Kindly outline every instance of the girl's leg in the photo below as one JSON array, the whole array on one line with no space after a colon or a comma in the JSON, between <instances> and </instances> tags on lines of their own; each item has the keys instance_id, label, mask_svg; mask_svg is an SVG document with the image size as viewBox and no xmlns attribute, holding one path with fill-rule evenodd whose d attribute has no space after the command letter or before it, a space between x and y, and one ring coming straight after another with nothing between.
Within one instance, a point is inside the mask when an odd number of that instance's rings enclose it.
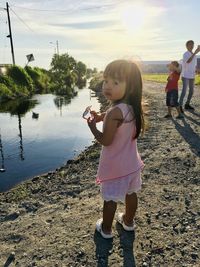
<instances>
[{"instance_id":1,"label":"girl's leg","mask_svg":"<svg viewBox=\"0 0 200 267\"><path fill-rule=\"evenodd\" d=\"M111 231L113 221L117 206L117 203L113 201L104 201L103 212L103 222L102 229L105 234L110 233Z\"/></svg>"},{"instance_id":2,"label":"girl's leg","mask_svg":"<svg viewBox=\"0 0 200 267\"><path fill-rule=\"evenodd\" d=\"M138 206L138 201L137 194L135 193L133 193L129 195L128 194L126 195L125 204L126 205L125 208L124 223L128 226L132 226L133 224L133 220L135 216L136 211Z\"/></svg>"}]
</instances>

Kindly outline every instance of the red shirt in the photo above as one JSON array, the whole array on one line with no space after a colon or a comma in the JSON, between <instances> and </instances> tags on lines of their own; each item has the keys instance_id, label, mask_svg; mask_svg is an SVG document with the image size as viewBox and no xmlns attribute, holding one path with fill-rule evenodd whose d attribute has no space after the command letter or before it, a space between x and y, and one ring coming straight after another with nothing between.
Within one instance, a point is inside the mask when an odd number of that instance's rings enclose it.
<instances>
[{"instance_id":1,"label":"red shirt","mask_svg":"<svg viewBox=\"0 0 200 267\"><path fill-rule=\"evenodd\" d=\"M173 72L171 72L167 79L168 83L167 81L166 90L166 92L168 92L175 89L178 90L178 81L180 77L180 73L179 73L175 71Z\"/></svg>"}]
</instances>

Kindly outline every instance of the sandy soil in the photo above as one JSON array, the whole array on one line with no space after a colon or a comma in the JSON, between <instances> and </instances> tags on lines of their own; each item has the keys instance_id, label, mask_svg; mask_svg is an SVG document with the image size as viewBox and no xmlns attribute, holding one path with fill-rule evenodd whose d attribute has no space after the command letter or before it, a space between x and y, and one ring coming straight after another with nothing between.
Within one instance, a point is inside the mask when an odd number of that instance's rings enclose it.
<instances>
[{"instance_id":1,"label":"sandy soil","mask_svg":"<svg viewBox=\"0 0 200 267\"><path fill-rule=\"evenodd\" d=\"M96 143L81 153L77 159L70 161L66 165L50 173L37 177L14 188L8 192L0 194L0 266L10 266L29 267L33 266L52 267L82 267L105 266L118 267L122 266L130 267L134 266L171 267L199 266L198 248L200 244L199 235L200 222L199 218L200 212L199 180L200 172L200 87L196 88L193 104L196 108L195 112L186 112L184 120L175 119L176 113L173 119L164 119L165 111L165 96L162 84L147 82L145 86L145 99L148 103L148 130L144 136L138 140L138 147L145 164L143 175L143 188L139 195L139 207L136 219L136 231L128 234L115 221L113 227L114 236L113 240L104 240L95 230L95 221L102 216L102 201L98 189L94 181L99 159L100 146ZM123 205L119 204L118 210L123 212Z\"/></svg>"}]
</instances>

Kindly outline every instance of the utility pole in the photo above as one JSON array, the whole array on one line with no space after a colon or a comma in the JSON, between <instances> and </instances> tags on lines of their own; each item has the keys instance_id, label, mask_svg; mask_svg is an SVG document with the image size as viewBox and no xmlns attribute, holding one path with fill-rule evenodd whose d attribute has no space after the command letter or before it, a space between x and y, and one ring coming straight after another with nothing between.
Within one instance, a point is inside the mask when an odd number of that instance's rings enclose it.
<instances>
[{"instance_id":1,"label":"utility pole","mask_svg":"<svg viewBox=\"0 0 200 267\"><path fill-rule=\"evenodd\" d=\"M55 54L59 55L59 43L57 39L56 43L54 42L49 42L49 43L54 45L55 47Z\"/></svg>"},{"instance_id":2,"label":"utility pole","mask_svg":"<svg viewBox=\"0 0 200 267\"><path fill-rule=\"evenodd\" d=\"M58 39L56 42L57 49L57 53L59 56L59 48Z\"/></svg>"},{"instance_id":3,"label":"utility pole","mask_svg":"<svg viewBox=\"0 0 200 267\"><path fill-rule=\"evenodd\" d=\"M10 38L11 51L12 57L13 65L15 65L15 58L14 54L13 41L12 37L11 24L10 20L9 7L8 2L6 2L6 8L5 10L7 11L8 21L9 31L9 35L6 36L9 38Z\"/></svg>"}]
</instances>

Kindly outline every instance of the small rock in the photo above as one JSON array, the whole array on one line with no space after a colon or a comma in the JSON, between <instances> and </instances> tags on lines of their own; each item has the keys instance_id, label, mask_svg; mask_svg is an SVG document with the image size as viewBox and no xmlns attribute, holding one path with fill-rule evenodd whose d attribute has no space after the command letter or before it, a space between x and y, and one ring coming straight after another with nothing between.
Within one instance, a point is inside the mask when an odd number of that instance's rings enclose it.
<instances>
[{"instance_id":1,"label":"small rock","mask_svg":"<svg viewBox=\"0 0 200 267\"><path fill-rule=\"evenodd\" d=\"M37 176L33 178L32 181L33 182L35 182L39 180L40 178L41 177Z\"/></svg>"},{"instance_id":2,"label":"small rock","mask_svg":"<svg viewBox=\"0 0 200 267\"><path fill-rule=\"evenodd\" d=\"M14 212L6 216L4 220L7 221L11 220L11 221L15 220L19 217L20 213L17 211L15 212Z\"/></svg>"},{"instance_id":3,"label":"small rock","mask_svg":"<svg viewBox=\"0 0 200 267\"><path fill-rule=\"evenodd\" d=\"M199 258L198 255L199 254L193 253L192 252L191 256L193 260L197 260L195 259Z\"/></svg>"}]
</instances>

